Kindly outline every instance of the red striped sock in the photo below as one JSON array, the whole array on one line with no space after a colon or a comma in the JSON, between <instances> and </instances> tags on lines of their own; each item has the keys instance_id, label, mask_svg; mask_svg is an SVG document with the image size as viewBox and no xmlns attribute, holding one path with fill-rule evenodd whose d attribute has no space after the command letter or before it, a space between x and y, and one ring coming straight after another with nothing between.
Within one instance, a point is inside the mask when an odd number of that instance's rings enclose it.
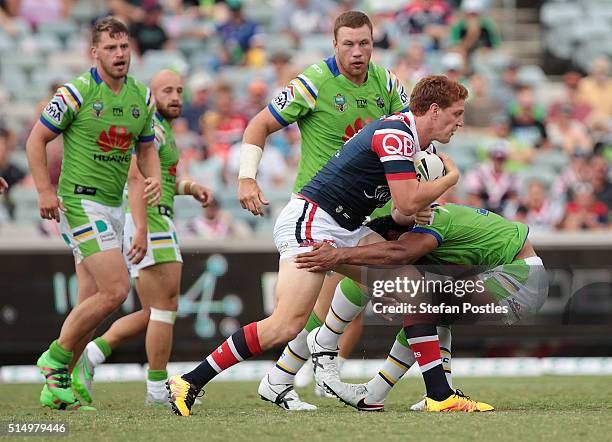
<instances>
[{"instance_id":1,"label":"red striped sock","mask_svg":"<svg viewBox=\"0 0 612 442\"><path fill-rule=\"evenodd\" d=\"M186 380L192 384L200 388L206 384L218 374L232 366L244 360L262 353L257 332L257 323L253 322L237 331L212 352L201 364L192 371L182 376Z\"/></svg>"}]
</instances>

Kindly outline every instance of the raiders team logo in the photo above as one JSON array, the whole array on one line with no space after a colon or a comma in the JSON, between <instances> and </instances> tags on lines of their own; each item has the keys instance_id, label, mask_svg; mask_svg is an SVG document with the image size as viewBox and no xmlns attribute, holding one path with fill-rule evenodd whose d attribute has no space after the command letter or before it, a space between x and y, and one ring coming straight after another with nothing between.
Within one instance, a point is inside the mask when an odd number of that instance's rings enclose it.
<instances>
[{"instance_id":1,"label":"raiders team logo","mask_svg":"<svg viewBox=\"0 0 612 442\"><path fill-rule=\"evenodd\" d=\"M348 102L346 98L342 94L338 93L334 98L334 104L336 109L340 112L344 112L348 107Z\"/></svg>"},{"instance_id":2,"label":"raiders team logo","mask_svg":"<svg viewBox=\"0 0 612 442\"><path fill-rule=\"evenodd\" d=\"M378 108L384 108L385 104L385 102L383 98L379 96L378 95L375 99L376 104Z\"/></svg>"},{"instance_id":3,"label":"raiders team logo","mask_svg":"<svg viewBox=\"0 0 612 442\"><path fill-rule=\"evenodd\" d=\"M133 117L137 119L139 118L141 114L140 110L136 105L132 105L131 109L131 113Z\"/></svg>"},{"instance_id":4,"label":"raiders team logo","mask_svg":"<svg viewBox=\"0 0 612 442\"><path fill-rule=\"evenodd\" d=\"M92 107L94 114L96 117L100 117L102 114L104 106L102 102L100 100L96 100L92 105Z\"/></svg>"}]
</instances>

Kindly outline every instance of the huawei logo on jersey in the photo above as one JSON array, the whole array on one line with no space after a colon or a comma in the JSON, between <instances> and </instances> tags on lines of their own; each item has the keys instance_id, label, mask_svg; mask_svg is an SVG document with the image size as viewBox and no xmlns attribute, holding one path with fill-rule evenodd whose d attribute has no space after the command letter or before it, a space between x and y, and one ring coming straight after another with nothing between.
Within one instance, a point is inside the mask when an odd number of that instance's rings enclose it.
<instances>
[{"instance_id":1,"label":"huawei logo on jersey","mask_svg":"<svg viewBox=\"0 0 612 442\"><path fill-rule=\"evenodd\" d=\"M342 139L345 143L354 136L366 125L372 121L372 119L368 117L365 121L361 118L357 118L353 124L354 125L348 125L345 129L345 134Z\"/></svg>"},{"instance_id":2,"label":"huawei logo on jersey","mask_svg":"<svg viewBox=\"0 0 612 442\"><path fill-rule=\"evenodd\" d=\"M96 144L100 147L101 151L106 153L114 149L118 149L125 152L131 148L133 135L127 131L127 129L123 126L118 127L113 125L108 131L109 132L103 130L99 135L98 140L96 140Z\"/></svg>"},{"instance_id":3,"label":"huawei logo on jersey","mask_svg":"<svg viewBox=\"0 0 612 442\"><path fill-rule=\"evenodd\" d=\"M176 175L178 162L177 160L169 169L168 167L168 172L171 176L176 177Z\"/></svg>"}]
</instances>

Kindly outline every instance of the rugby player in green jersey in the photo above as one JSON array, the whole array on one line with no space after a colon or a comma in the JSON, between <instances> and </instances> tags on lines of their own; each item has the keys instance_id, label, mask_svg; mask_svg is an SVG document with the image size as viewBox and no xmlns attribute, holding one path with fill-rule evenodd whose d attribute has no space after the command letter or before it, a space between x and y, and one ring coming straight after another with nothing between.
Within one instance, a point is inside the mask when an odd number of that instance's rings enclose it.
<instances>
[{"instance_id":1,"label":"rugby player in green jersey","mask_svg":"<svg viewBox=\"0 0 612 442\"><path fill-rule=\"evenodd\" d=\"M504 313L506 323L511 324L537 312L545 301L548 291L548 282L542 261L536 254L527 238L529 228L521 223L509 221L487 210L454 204L448 204L434 207L431 224L417 225L397 240L351 248L334 248L318 244L314 250L296 258L299 267L315 272L326 271L343 264L366 265L406 265L416 263L442 265L483 266L488 268L476 276L484 288L477 304L496 304ZM427 389L424 411L459 411L462 401L451 394L452 390L442 371L441 351L434 342L435 326L427 322L432 318L427 318L426 323L411 327L429 328L426 334L412 338L403 330L399 333L389 356L376 376L366 384L355 385L341 383L336 373L327 373L323 370L315 371L316 380L323 383L347 404L364 411L379 411L383 409L385 398L393 386L416 360L424 376ZM338 320L330 309L324 325L317 331L317 343L327 347L333 347L338 338L337 333L327 331L327 323L333 328ZM493 408L482 403L477 403L466 411L489 411ZM442 390L442 398L432 399L431 390ZM331 308L339 309L335 297ZM430 372L437 369L439 373L435 378Z\"/></svg>"},{"instance_id":2,"label":"rugby player in green jersey","mask_svg":"<svg viewBox=\"0 0 612 442\"><path fill-rule=\"evenodd\" d=\"M70 368L101 322L121 305L128 295L130 284L127 268L121 251L124 217L123 192L131 162L132 150L136 150L138 168L145 177L143 197L152 207L157 205L161 195L161 178L159 158L154 147L153 115L154 111L149 89L129 76L130 47L128 30L122 22L110 17L97 22L92 32L92 55L96 66L60 87L45 108L30 135L26 145L29 165L38 192L41 218L59 221L62 238L73 250L78 284L78 303L65 320L59 336L39 358L37 364L46 380L40 398L41 403L52 408L73 410L90 408L81 406L74 396L71 386ZM57 194L51 185L46 162L46 144L62 133L64 156ZM134 243L131 253L140 261L146 250Z\"/></svg>"},{"instance_id":3,"label":"rugby player in green jersey","mask_svg":"<svg viewBox=\"0 0 612 442\"><path fill-rule=\"evenodd\" d=\"M392 72L370 61L373 47L371 22L367 15L356 11L350 11L340 15L335 21L333 43L335 55L309 67L294 79L273 99L269 105L252 119L245 131L242 144L238 192L242 207L257 215L263 215L263 205L269 204L255 179L266 138L271 134L296 121L301 133L301 154L293 190L294 195L315 175L343 144L369 122L382 116L408 110L408 97L402 85ZM305 339L308 331L321 324L320 318L324 317L335 290L340 291L351 297L361 297L359 288L347 278L338 286L341 276L327 277L317 303L303 332L285 348L278 362L262 380L259 389L261 397L274 403L281 404L278 400L280 394L293 400L281 402L293 410L315 410L315 406L302 402L293 390L287 391L288 386L293 386L295 375L309 357ZM341 346L342 352L341 357L347 357L359 338L361 327L357 327L348 333Z\"/></svg>"},{"instance_id":4,"label":"rugby player in green jersey","mask_svg":"<svg viewBox=\"0 0 612 442\"><path fill-rule=\"evenodd\" d=\"M162 70L151 79L151 89L156 109L154 117L155 131L155 144L160 158L162 178L162 196L158 207L145 207L139 203L143 178L133 164L128 184L131 212L127 214L124 235L125 251L132 242L139 242L147 251L141 262L128 264L143 309L118 319L103 335L88 344L72 373L74 388L86 402L92 402L92 385L95 367L99 365L118 347L146 330L146 348L148 361L146 405L169 405L165 383L167 379L167 365L172 347L172 332L178 306L182 265L182 259L173 219L174 195L191 195L205 207L211 199L211 192L202 185L187 180L177 181L176 172L180 154L175 142L171 122L180 116L183 103L183 82L178 74L169 70Z\"/></svg>"}]
</instances>

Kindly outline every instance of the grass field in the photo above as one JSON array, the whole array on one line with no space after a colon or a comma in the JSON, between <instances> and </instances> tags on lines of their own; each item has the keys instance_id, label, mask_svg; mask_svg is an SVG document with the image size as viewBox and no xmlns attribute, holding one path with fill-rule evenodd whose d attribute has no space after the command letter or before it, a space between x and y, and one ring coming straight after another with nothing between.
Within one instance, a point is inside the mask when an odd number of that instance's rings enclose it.
<instances>
[{"instance_id":1,"label":"grass field","mask_svg":"<svg viewBox=\"0 0 612 442\"><path fill-rule=\"evenodd\" d=\"M40 389L38 385L0 385L0 422L17 421L69 422L69 439L83 441L146 441L169 440L178 442L220 440L233 442L246 440L313 441L399 440L406 441L462 440L483 441L501 440L524 441L539 440L570 441L581 440L595 441L608 440L612 431L612 377L586 377L496 378L460 378L455 383L467 394L495 405L499 411L480 414L432 414L407 412L408 405L419 399L423 388L421 380L408 379L399 384L388 398L385 413L360 413L332 399L316 399L311 388L298 391L303 397L319 406L319 411L306 413L287 412L260 400L256 392L257 384L252 382L236 382L214 383L208 388L202 405L195 406L191 418L181 418L164 409L152 409L143 407L144 383L98 383L95 390L98 413L70 413L46 410L39 406L37 399ZM9 440L30 439L10 436Z\"/></svg>"}]
</instances>

